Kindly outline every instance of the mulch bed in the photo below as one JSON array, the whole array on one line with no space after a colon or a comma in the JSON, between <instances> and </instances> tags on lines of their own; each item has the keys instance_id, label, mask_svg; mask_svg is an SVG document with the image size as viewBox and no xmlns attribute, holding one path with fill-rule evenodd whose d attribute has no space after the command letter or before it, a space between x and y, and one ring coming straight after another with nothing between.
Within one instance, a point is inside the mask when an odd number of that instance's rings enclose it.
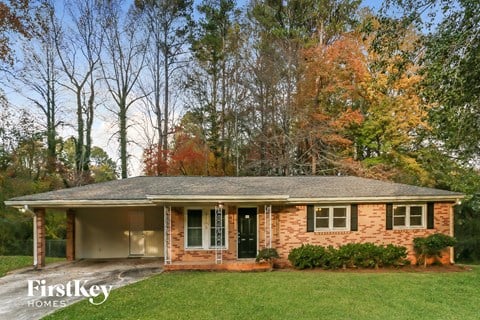
<instances>
[{"instance_id":1,"label":"mulch bed","mask_svg":"<svg viewBox=\"0 0 480 320\"><path fill-rule=\"evenodd\" d=\"M458 265L430 265L426 268L422 266L412 265L405 266L399 267L388 267L375 269L361 268L355 268L337 269L333 270L329 269L323 269L319 268L311 269L298 270L293 268L288 268L274 269L275 271L300 272L327 272L350 273L439 273L462 272L467 272L472 270L472 268L466 265Z\"/></svg>"}]
</instances>

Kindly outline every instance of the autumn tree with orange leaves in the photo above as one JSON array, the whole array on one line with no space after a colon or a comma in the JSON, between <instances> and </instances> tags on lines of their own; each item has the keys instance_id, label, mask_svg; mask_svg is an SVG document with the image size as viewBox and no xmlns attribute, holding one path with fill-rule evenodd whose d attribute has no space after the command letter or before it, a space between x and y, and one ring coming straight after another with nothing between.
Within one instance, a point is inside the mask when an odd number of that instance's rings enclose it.
<instances>
[{"instance_id":1,"label":"autumn tree with orange leaves","mask_svg":"<svg viewBox=\"0 0 480 320\"><path fill-rule=\"evenodd\" d=\"M364 119L361 109L364 103L363 96L363 84L368 76L367 71L366 58L363 53L361 44L356 35L353 33L344 35L339 39L328 45L319 44L304 51L304 64L305 72L304 77L300 84L297 97L298 121L298 130L306 133L302 148L304 154L308 154L310 161L310 167L309 174L321 174L325 172L334 173L335 168L341 168L340 164L345 160L353 157L354 131L360 126Z\"/></svg>"},{"instance_id":2,"label":"autumn tree with orange leaves","mask_svg":"<svg viewBox=\"0 0 480 320\"><path fill-rule=\"evenodd\" d=\"M31 17L29 13L29 6L31 1L27 0L11 0L9 1L0 1L0 61L13 64L14 60L12 45L14 35L19 35L25 37L31 37Z\"/></svg>"}]
</instances>

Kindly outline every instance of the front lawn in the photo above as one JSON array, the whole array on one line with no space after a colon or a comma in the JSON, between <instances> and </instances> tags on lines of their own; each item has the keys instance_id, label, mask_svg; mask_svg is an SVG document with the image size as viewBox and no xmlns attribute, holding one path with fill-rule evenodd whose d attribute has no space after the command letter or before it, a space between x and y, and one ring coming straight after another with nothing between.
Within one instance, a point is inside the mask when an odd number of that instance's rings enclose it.
<instances>
[{"instance_id":1,"label":"front lawn","mask_svg":"<svg viewBox=\"0 0 480 320\"><path fill-rule=\"evenodd\" d=\"M4 276L9 271L26 267L33 265L33 257L29 256L0 256L0 277ZM61 261L65 261L65 258L58 258L46 257L46 263Z\"/></svg>"},{"instance_id":2,"label":"front lawn","mask_svg":"<svg viewBox=\"0 0 480 320\"><path fill-rule=\"evenodd\" d=\"M312 272L282 271L259 273L176 272L162 274L126 287L113 291L106 302L99 306L92 305L85 300L51 315L45 319L73 319L81 315L88 315L88 319L290 319L478 319L480 300L480 267L476 266L472 271L438 273L434 272L416 273L393 272L377 273Z\"/></svg>"}]
</instances>

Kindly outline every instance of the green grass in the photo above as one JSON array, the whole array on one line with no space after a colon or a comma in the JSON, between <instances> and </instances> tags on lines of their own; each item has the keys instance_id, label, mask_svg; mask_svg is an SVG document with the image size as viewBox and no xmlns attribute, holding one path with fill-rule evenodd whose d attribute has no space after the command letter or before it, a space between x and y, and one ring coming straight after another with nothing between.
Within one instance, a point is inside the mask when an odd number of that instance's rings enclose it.
<instances>
[{"instance_id":1,"label":"green grass","mask_svg":"<svg viewBox=\"0 0 480 320\"><path fill-rule=\"evenodd\" d=\"M14 270L34 265L33 264L33 258L30 256L0 256L0 277L4 276L8 272ZM53 262L64 261L66 258L56 258L46 257L46 264Z\"/></svg>"},{"instance_id":2,"label":"green grass","mask_svg":"<svg viewBox=\"0 0 480 320\"><path fill-rule=\"evenodd\" d=\"M472 271L444 273L394 273L290 272L240 273L192 272L174 273L165 273L123 288L113 291L106 302L99 306L91 305L85 300L57 312L45 319L73 319L81 315L88 315L88 319L290 319L479 319L480 291L480 267L476 266Z\"/></svg>"}]
</instances>

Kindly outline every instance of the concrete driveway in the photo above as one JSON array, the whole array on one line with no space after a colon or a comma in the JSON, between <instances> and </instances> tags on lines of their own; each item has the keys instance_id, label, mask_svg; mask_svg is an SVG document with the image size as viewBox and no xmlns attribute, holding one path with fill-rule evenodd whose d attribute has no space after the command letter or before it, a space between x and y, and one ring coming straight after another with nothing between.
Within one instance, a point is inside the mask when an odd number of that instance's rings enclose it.
<instances>
[{"instance_id":1,"label":"concrete driveway","mask_svg":"<svg viewBox=\"0 0 480 320\"><path fill-rule=\"evenodd\" d=\"M163 261L156 259L144 259L83 260L71 262L61 262L48 265L38 272L30 268L15 271L0 278L0 319L39 319L63 307L83 299L92 299L90 303L101 303L111 298L110 289L115 289L138 281L150 276L161 272L163 267ZM96 306L92 304L92 309Z\"/></svg>"}]
</instances>

